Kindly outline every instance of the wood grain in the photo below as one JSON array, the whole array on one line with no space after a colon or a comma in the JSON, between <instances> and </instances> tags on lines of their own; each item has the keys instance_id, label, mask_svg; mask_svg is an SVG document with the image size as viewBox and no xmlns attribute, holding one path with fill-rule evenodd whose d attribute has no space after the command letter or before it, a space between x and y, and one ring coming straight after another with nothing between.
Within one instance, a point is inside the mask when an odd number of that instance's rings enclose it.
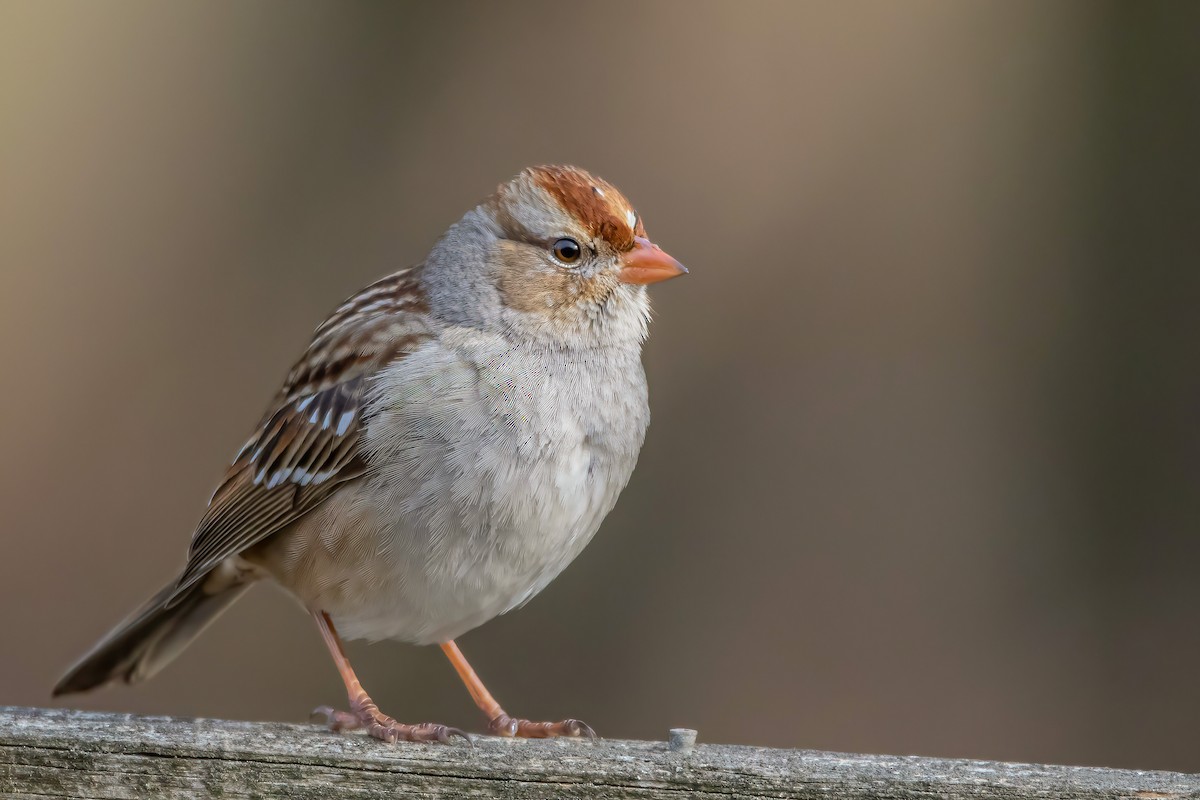
<instances>
[{"instance_id":1,"label":"wood grain","mask_svg":"<svg viewBox=\"0 0 1200 800\"><path fill-rule=\"evenodd\" d=\"M0 798L119 798L126 800L193 798L660 798L804 798L828 800L847 798L998 798L1126 798L1133 800L1200 798L1200 775L891 756L857 755L705 744L673 751L666 742L553 740L533 741L477 737L474 746L386 745L358 735L334 735L314 726L147 717L73 711L0 707Z\"/></svg>"}]
</instances>

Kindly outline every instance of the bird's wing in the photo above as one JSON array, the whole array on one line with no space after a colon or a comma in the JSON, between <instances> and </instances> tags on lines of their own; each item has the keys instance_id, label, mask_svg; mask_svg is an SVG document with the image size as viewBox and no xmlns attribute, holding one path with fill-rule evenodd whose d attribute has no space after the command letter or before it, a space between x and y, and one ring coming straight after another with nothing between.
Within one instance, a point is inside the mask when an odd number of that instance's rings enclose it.
<instances>
[{"instance_id":1,"label":"bird's wing","mask_svg":"<svg viewBox=\"0 0 1200 800\"><path fill-rule=\"evenodd\" d=\"M425 314L428 310L414 270L406 270L374 283L342 304L317 330L302 359L294 366L266 416L234 459L192 538L187 564L168 605L221 562L272 535L322 503L344 483L365 474L370 469L359 448L364 424L364 402L371 380L380 369L411 352L431 336Z\"/></svg>"}]
</instances>

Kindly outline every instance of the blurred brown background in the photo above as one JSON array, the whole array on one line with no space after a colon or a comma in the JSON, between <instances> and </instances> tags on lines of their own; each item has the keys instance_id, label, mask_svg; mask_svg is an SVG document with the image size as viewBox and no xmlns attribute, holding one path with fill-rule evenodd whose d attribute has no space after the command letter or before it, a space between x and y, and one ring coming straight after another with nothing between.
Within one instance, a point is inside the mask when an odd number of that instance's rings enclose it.
<instances>
[{"instance_id":1,"label":"blurred brown background","mask_svg":"<svg viewBox=\"0 0 1200 800\"><path fill-rule=\"evenodd\" d=\"M637 203L654 238L693 269L691 277L655 289L655 329L645 354L655 419L635 479L587 552L533 604L464 637L460 644L506 707L533 718L579 715L606 736L663 738L669 725L698 727L702 739L799 747L1200 770L1200 592L1200 334L1196 223L1200 210L1200 5L1179 3L1007 2L459 4L36 2L0 3L0 531L0 704L43 704L62 669L180 567L190 533L219 475L322 315L369 280L420 259L438 234L497 183L532 162L578 162L615 182ZM308 619L277 590L259 588L149 685L65 700L67 705L155 713L301 721L315 704L342 702L341 685ZM440 652L391 644L350 647L366 686L393 715L481 729L481 720Z\"/></svg>"}]
</instances>

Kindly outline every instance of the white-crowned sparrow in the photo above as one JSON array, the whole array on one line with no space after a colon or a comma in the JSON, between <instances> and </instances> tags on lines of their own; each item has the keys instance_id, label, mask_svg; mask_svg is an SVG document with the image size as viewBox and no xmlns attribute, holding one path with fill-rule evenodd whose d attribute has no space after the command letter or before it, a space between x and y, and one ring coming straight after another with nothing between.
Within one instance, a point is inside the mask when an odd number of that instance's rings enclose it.
<instances>
[{"instance_id":1,"label":"white-crowned sparrow","mask_svg":"<svg viewBox=\"0 0 1200 800\"><path fill-rule=\"evenodd\" d=\"M114 680L136 683L158 672L256 580L270 577L295 596L315 618L346 685L352 712L324 710L333 729L361 727L383 740L445 741L462 732L437 724L405 725L381 713L363 690L347 661L338 636L441 645L496 733L518 737L592 734L580 721L534 722L510 717L487 692L452 639L534 597L580 553L615 503L635 465L649 419L646 382L639 355L650 317L645 285L683 274L683 266L647 240L639 215L614 187L578 168L549 166L526 169L450 227L420 266L390 275L348 299L322 324L253 435L240 449L193 536L184 572L97 644L55 687L55 694L84 691Z\"/></svg>"}]
</instances>

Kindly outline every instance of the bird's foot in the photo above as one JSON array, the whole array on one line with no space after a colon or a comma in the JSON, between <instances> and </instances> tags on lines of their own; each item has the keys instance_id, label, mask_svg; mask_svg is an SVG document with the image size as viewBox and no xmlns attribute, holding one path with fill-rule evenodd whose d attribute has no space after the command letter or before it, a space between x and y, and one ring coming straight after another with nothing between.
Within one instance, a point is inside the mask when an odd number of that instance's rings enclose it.
<instances>
[{"instance_id":1,"label":"bird's foot","mask_svg":"<svg viewBox=\"0 0 1200 800\"><path fill-rule=\"evenodd\" d=\"M450 743L452 737L460 737L470 742L468 735L460 729L432 723L407 724L401 723L381 712L373 704L351 712L337 710L327 706L320 706L312 712L312 718L325 717L327 728L336 732L349 730L364 729L372 737L390 743L398 741Z\"/></svg>"},{"instance_id":2,"label":"bird's foot","mask_svg":"<svg viewBox=\"0 0 1200 800\"><path fill-rule=\"evenodd\" d=\"M596 740L597 736L589 725L577 719L568 719L557 722L536 722L512 717L506 713L502 713L490 720L488 728L491 734L507 737L536 738L565 737L585 737Z\"/></svg>"}]
</instances>

